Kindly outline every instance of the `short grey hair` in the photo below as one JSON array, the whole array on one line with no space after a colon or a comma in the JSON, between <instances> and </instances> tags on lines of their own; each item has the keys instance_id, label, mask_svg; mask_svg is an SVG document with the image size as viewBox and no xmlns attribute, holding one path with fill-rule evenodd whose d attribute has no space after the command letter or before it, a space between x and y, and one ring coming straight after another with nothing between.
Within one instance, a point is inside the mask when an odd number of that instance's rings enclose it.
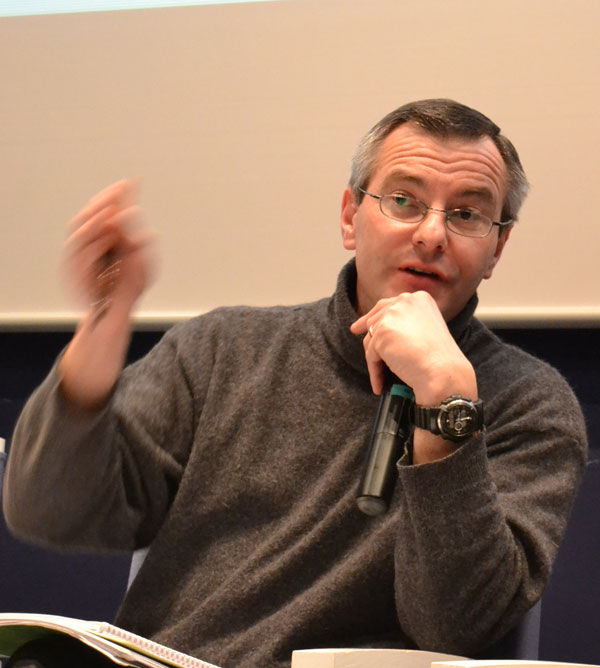
<instances>
[{"instance_id":1,"label":"short grey hair","mask_svg":"<svg viewBox=\"0 0 600 668\"><path fill-rule=\"evenodd\" d=\"M507 193L502 209L501 221L515 221L522 204L529 190L529 185L518 154L513 144L501 132L500 128L483 114L467 106L448 99L427 99L406 104L386 115L364 136L358 146L353 159L349 185L358 203L362 202L363 194L359 188L367 189L374 172L381 144L390 133L404 123L411 122L419 126L426 132L437 137L456 137L475 140L487 136L493 140L505 164L507 176Z\"/></svg>"}]
</instances>

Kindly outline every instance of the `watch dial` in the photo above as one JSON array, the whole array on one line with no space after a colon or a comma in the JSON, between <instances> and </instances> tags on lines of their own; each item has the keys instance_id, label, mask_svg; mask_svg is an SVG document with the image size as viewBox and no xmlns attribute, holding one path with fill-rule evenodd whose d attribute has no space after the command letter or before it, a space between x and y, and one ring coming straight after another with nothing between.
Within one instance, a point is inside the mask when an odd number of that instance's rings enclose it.
<instances>
[{"instance_id":1,"label":"watch dial","mask_svg":"<svg viewBox=\"0 0 600 668\"><path fill-rule=\"evenodd\" d=\"M470 428L473 421L473 415L471 407L453 406L448 410L441 413L440 416L443 422L443 426L442 431L454 435L452 436L460 437L466 434L470 433Z\"/></svg>"}]
</instances>

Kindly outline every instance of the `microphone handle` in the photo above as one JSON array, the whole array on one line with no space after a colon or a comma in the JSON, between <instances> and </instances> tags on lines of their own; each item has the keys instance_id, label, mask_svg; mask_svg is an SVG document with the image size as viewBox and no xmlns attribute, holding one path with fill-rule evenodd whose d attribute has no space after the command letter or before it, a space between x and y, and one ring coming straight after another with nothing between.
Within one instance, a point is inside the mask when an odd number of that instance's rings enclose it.
<instances>
[{"instance_id":1,"label":"microphone handle","mask_svg":"<svg viewBox=\"0 0 600 668\"><path fill-rule=\"evenodd\" d=\"M370 441L364 473L360 484L357 505L363 513L373 516L383 514L388 508L393 491L396 477L395 465L401 455L401 447L408 437L411 420L411 411L414 400L413 390L399 381L387 385L381 397L377 415Z\"/></svg>"}]
</instances>

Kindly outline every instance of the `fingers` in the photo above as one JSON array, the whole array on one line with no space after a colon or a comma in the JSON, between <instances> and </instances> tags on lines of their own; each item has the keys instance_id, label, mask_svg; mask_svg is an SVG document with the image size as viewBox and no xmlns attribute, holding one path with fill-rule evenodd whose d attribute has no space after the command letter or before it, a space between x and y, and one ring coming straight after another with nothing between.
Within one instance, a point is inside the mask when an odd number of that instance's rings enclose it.
<instances>
[{"instance_id":1,"label":"fingers","mask_svg":"<svg viewBox=\"0 0 600 668\"><path fill-rule=\"evenodd\" d=\"M435 405L445 397L458 393L468 396L476 396L477 388L473 367L453 338L434 299L426 292L403 293L391 299L381 300L370 312L356 321L351 328L355 334L362 333L366 362L371 384L375 393L381 393L385 383L386 367L405 383L413 389L417 401L425 405Z\"/></svg>"},{"instance_id":2,"label":"fingers","mask_svg":"<svg viewBox=\"0 0 600 668\"><path fill-rule=\"evenodd\" d=\"M400 378L409 383L420 376L420 370L427 366L431 351L435 349L446 336L450 336L435 303L428 293L404 293L394 297L380 300L370 311L359 318L352 324L351 331L357 335L364 334L363 343L367 367L373 391L378 395L382 392L385 384L387 368Z\"/></svg>"},{"instance_id":3,"label":"fingers","mask_svg":"<svg viewBox=\"0 0 600 668\"><path fill-rule=\"evenodd\" d=\"M381 347L383 339L381 330L377 335L377 329L381 322L389 305L394 302L396 298L381 299L370 311L357 319L350 327L351 332L356 335L364 335L363 341L363 345L365 352L365 358L370 378L370 382L374 393L379 395L383 392L385 381L386 365L380 354Z\"/></svg>"},{"instance_id":4,"label":"fingers","mask_svg":"<svg viewBox=\"0 0 600 668\"><path fill-rule=\"evenodd\" d=\"M127 276L126 282L132 295L141 292L149 282L153 261L149 249L153 238L144 227L142 209L136 203L140 182L127 180L115 183L96 194L68 224L69 235L64 245L65 259L63 265L63 276L72 292L82 304L90 304L102 297L102 276L108 265L118 261L121 268L120 283Z\"/></svg>"},{"instance_id":5,"label":"fingers","mask_svg":"<svg viewBox=\"0 0 600 668\"><path fill-rule=\"evenodd\" d=\"M134 205L137 201L139 193L140 184L139 180L121 180L105 188L92 197L82 209L73 218L68 225L68 233L72 234L85 223L93 218L104 209L112 207L116 210L124 209Z\"/></svg>"},{"instance_id":6,"label":"fingers","mask_svg":"<svg viewBox=\"0 0 600 668\"><path fill-rule=\"evenodd\" d=\"M365 328L365 334L363 338L363 345L365 353L365 358L370 379L371 386L374 394L379 395L383 392L384 387L386 366L381 357L378 350L378 339L376 329L379 319L377 316L371 316L357 328L361 330Z\"/></svg>"},{"instance_id":7,"label":"fingers","mask_svg":"<svg viewBox=\"0 0 600 668\"><path fill-rule=\"evenodd\" d=\"M96 278L101 270L101 261L118 241L118 235L116 230L107 229L107 222L112 212L108 209L103 209L95 214L71 234L65 243L65 277L78 298L88 302L95 300Z\"/></svg>"},{"instance_id":8,"label":"fingers","mask_svg":"<svg viewBox=\"0 0 600 668\"><path fill-rule=\"evenodd\" d=\"M350 329L356 336L367 332L370 326L374 325L376 318L381 312L394 298L389 299L383 299L376 303L374 307L367 313L360 317L351 325Z\"/></svg>"},{"instance_id":9,"label":"fingers","mask_svg":"<svg viewBox=\"0 0 600 668\"><path fill-rule=\"evenodd\" d=\"M86 218L85 222L75 227L65 242L65 249L69 255L74 255L77 253L85 253L86 250L97 249L98 254L105 252L118 241L118 231L114 224L110 224L115 215L115 211L113 207L105 207Z\"/></svg>"},{"instance_id":10,"label":"fingers","mask_svg":"<svg viewBox=\"0 0 600 668\"><path fill-rule=\"evenodd\" d=\"M373 354L367 354L366 357L367 366L372 390L375 395L379 395L383 392L385 380L385 364L376 352Z\"/></svg>"},{"instance_id":11,"label":"fingers","mask_svg":"<svg viewBox=\"0 0 600 668\"><path fill-rule=\"evenodd\" d=\"M121 181L106 188L92 198L68 224L68 238L66 244L67 251L72 253L84 247L95 243L102 237L106 237L106 242L114 244L118 239L118 228L123 226L124 222L134 218L134 214L140 210L136 208L135 199L138 187L136 182Z\"/></svg>"}]
</instances>

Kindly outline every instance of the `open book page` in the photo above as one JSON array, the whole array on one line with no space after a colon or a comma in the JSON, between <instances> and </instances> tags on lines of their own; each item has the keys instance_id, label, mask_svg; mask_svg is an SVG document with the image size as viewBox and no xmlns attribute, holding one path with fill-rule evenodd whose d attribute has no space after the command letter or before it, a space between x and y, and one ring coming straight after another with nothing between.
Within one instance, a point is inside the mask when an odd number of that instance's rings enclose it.
<instances>
[{"instance_id":1,"label":"open book page","mask_svg":"<svg viewBox=\"0 0 600 668\"><path fill-rule=\"evenodd\" d=\"M174 668L218 668L212 664L174 650L105 622L88 621L52 615L17 613L0 613L0 656L8 656L18 647L29 640L55 632L65 633L75 637L102 652L121 665L142 666L153 668L157 666L170 666Z\"/></svg>"},{"instance_id":2,"label":"open book page","mask_svg":"<svg viewBox=\"0 0 600 668\"><path fill-rule=\"evenodd\" d=\"M165 663L157 661L146 655L113 642L104 638L92 634L82 633L84 634L76 633L72 635L85 644L109 658L113 663L124 666L135 668L165 668ZM61 633L57 631L49 631L49 633ZM32 626L28 628L40 628Z\"/></svg>"},{"instance_id":3,"label":"open book page","mask_svg":"<svg viewBox=\"0 0 600 668\"><path fill-rule=\"evenodd\" d=\"M68 632L30 624L14 625L0 626L0 657L8 657L19 647L27 642L62 633L70 635L109 658L115 664L137 668L165 668L165 663L157 661L145 655L107 640L102 637L76 631Z\"/></svg>"},{"instance_id":4,"label":"open book page","mask_svg":"<svg viewBox=\"0 0 600 668\"><path fill-rule=\"evenodd\" d=\"M324 649L298 650L293 652L291 668L429 668L434 661L446 661L452 659L464 659L454 655L416 650L392 649Z\"/></svg>"}]
</instances>

